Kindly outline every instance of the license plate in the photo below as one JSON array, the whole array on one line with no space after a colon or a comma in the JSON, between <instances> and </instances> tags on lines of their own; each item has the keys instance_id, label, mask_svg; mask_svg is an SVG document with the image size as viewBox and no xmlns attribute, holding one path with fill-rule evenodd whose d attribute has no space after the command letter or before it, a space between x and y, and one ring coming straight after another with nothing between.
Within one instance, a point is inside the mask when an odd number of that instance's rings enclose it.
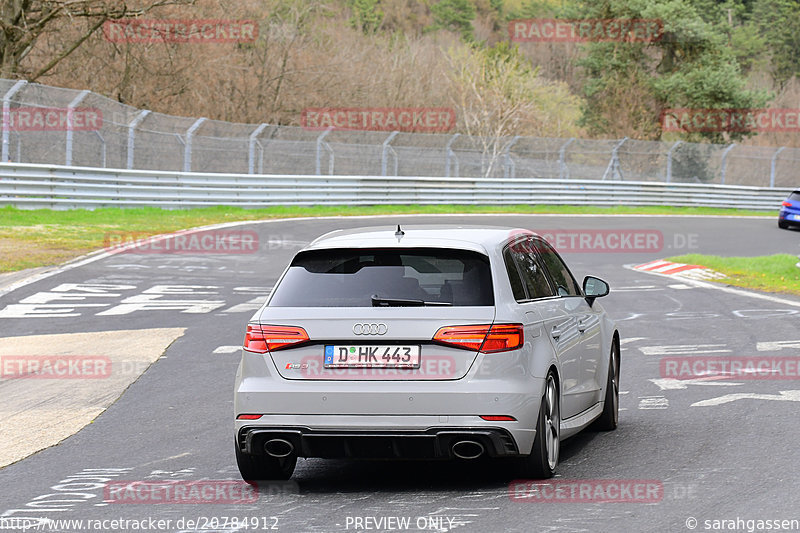
<instances>
[{"instance_id":1,"label":"license plate","mask_svg":"<svg viewBox=\"0 0 800 533\"><path fill-rule=\"evenodd\" d=\"M793 220L800 221L800 215L789 215L788 219L789 218Z\"/></svg>"},{"instance_id":2,"label":"license plate","mask_svg":"<svg viewBox=\"0 0 800 533\"><path fill-rule=\"evenodd\" d=\"M420 367L420 345L324 345L324 368L403 368L414 369Z\"/></svg>"}]
</instances>

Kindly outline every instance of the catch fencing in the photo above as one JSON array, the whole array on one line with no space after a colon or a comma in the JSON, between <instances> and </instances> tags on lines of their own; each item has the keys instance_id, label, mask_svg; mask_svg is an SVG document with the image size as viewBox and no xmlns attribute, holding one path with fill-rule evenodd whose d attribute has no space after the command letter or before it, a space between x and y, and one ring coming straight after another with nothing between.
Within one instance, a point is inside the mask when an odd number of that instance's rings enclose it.
<instances>
[{"instance_id":1,"label":"catch fencing","mask_svg":"<svg viewBox=\"0 0 800 533\"><path fill-rule=\"evenodd\" d=\"M173 116L132 107L88 91L80 91L0 78L0 93L3 97L2 162L122 169L261 175L300 175L522 179L544 178L566 181L647 182L741 185L778 188L799 186L800 148L643 141L629 139L603 140L521 137L486 139L453 133L428 134L380 131L307 130L301 127L260 124L239 124L201 118ZM36 124L37 110L50 112L53 124Z\"/></svg>"}]
</instances>

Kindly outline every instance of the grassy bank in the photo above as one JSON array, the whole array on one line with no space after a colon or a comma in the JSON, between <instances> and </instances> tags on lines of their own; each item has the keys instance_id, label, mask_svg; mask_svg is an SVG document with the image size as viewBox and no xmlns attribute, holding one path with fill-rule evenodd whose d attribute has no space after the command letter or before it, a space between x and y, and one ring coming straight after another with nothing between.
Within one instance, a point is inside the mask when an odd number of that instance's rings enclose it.
<instances>
[{"instance_id":1,"label":"grassy bank","mask_svg":"<svg viewBox=\"0 0 800 533\"><path fill-rule=\"evenodd\" d=\"M704 266L724 274L729 277L718 281L730 285L767 292L782 293L800 295L800 268L794 265L798 262L798 257L790 254L779 254L767 256L751 257L723 257L694 254L671 257L667 260Z\"/></svg>"},{"instance_id":2,"label":"grassy bank","mask_svg":"<svg viewBox=\"0 0 800 533\"><path fill-rule=\"evenodd\" d=\"M231 207L215 207L179 210L167 210L156 208L77 210L62 211L50 210L22 210L10 207L0 208L0 272L9 272L34 267L58 264L102 247L107 234L121 231L134 232L141 236L159 234L204 225L234 221L313 216L344 216L367 215L490 213L544 214L635 214L668 215L763 215L764 212L712 208L628 207L601 208L597 207L550 206L516 205L512 206L406 205L353 207L345 206L277 207L250 209Z\"/></svg>"}]
</instances>

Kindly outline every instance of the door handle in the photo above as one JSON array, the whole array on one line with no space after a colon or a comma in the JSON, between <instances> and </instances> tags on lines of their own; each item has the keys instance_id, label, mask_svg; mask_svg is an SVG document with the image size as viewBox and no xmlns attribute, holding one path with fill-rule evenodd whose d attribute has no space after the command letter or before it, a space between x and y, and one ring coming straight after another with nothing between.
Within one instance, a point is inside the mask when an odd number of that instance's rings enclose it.
<instances>
[{"instance_id":1,"label":"door handle","mask_svg":"<svg viewBox=\"0 0 800 533\"><path fill-rule=\"evenodd\" d=\"M579 320L577 326L578 331L582 333L586 330L588 326L587 327L586 321L582 320Z\"/></svg>"},{"instance_id":2,"label":"door handle","mask_svg":"<svg viewBox=\"0 0 800 533\"><path fill-rule=\"evenodd\" d=\"M554 340L558 340L562 334L562 333L561 329L556 326L552 329L551 334Z\"/></svg>"}]
</instances>

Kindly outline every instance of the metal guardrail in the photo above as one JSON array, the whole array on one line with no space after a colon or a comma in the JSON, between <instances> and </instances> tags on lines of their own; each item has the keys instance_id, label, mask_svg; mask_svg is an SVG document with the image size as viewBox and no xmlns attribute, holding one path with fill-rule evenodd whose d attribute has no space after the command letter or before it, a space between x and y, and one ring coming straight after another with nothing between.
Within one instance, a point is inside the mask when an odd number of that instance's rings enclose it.
<instances>
[{"instance_id":1,"label":"metal guardrail","mask_svg":"<svg viewBox=\"0 0 800 533\"><path fill-rule=\"evenodd\" d=\"M23 208L51 208L56 209L151 206L173 208L224 205L251 207L280 205L462 204L493 205L535 204L611 206L697 206L771 210L777 210L791 189L725 185L561 179L350 176L224 174L100 169L88 167L0 163L0 205L11 205Z\"/></svg>"}]
</instances>

